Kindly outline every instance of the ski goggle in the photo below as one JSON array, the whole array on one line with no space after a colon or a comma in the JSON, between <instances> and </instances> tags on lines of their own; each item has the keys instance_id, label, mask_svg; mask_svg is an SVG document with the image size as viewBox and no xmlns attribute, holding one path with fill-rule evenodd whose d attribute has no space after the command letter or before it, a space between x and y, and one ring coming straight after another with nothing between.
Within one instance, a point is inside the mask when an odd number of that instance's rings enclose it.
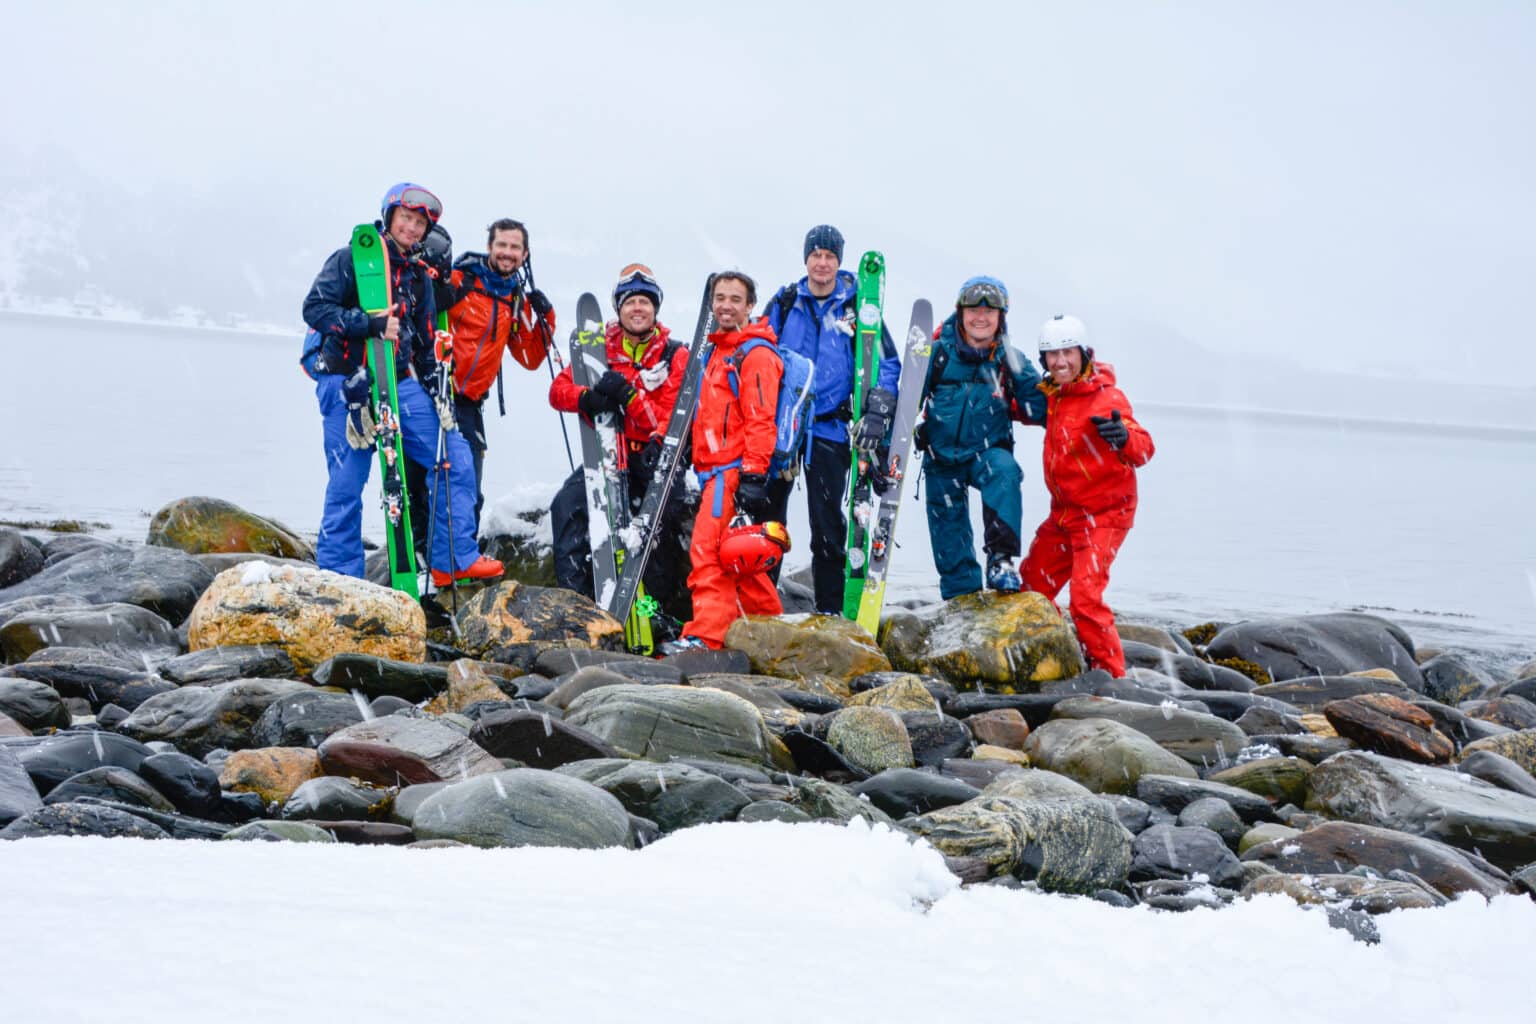
<instances>
[{"instance_id":1,"label":"ski goggle","mask_svg":"<svg viewBox=\"0 0 1536 1024\"><path fill-rule=\"evenodd\" d=\"M418 186L412 186L390 194L385 207L403 207L422 214L435 224L442 216L442 205L439 199L427 190Z\"/></svg>"},{"instance_id":2,"label":"ski goggle","mask_svg":"<svg viewBox=\"0 0 1536 1024\"><path fill-rule=\"evenodd\" d=\"M615 309L621 305L623 299L633 294L645 294L652 298L656 307L660 307L663 296L662 290L652 271L644 264L632 263L622 269L613 293Z\"/></svg>"},{"instance_id":3,"label":"ski goggle","mask_svg":"<svg viewBox=\"0 0 1536 1024\"><path fill-rule=\"evenodd\" d=\"M1008 302L1006 297L996 285L990 282L976 282L962 289L956 304L961 308L987 307L1004 312L1008 310Z\"/></svg>"}]
</instances>

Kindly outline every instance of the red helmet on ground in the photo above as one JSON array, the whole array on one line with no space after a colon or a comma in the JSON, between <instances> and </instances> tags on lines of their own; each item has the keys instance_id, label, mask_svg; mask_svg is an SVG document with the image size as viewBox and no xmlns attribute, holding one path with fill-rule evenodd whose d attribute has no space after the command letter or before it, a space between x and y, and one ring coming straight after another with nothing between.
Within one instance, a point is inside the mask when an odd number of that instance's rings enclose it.
<instances>
[{"instance_id":1,"label":"red helmet on ground","mask_svg":"<svg viewBox=\"0 0 1536 1024\"><path fill-rule=\"evenodd\" d=\"M790 550L790 539L785 524L778 522L754 524L739 515L722 536L719 551L721 566L727 573L738 576L769 572L780 564L784 554Z\"/></svg>"}]
</instances>

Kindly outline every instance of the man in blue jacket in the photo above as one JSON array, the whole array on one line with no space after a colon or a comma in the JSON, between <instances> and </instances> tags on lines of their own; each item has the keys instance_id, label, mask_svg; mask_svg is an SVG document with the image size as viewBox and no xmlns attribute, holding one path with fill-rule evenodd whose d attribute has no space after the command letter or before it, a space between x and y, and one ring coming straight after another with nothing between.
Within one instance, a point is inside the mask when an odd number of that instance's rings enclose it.
<instances>
[{"instance_id":1,"label":"man in blue jacket","mask_svg":"<svg viewBox=\"0 0 1536 1024\"><path fill-rule=\"evenodd\" d=\"M376 455L366 352L369 337L380 337L394 344L401 433L407 458L426 466L434 466L439 428L447 428L448 488L457 511L450 530L449 501L436 502L431 556L433 584L444 587L457 579L501 576L502 563L480 555L474 532L475 479L471 454L453 421L451 401L438 401L433 321L435 313L433 292L421 260L421 244L443 209L431 192L409 182L392 186L382 201L379 229L388 249L393 309L373 318L361 307L350 246L336 250L325 262L303 304L304 321L321 337L320 353L315 361L316 394L323 420L324 453L329 476L317 545L318 567L362 578L366 569L361 531L362 493ZM424 522L411 524L416 532L428 530Z\"/></svg>"},{"instance_id":2,"label":"man in blue jacket","mask_svg":"<svg viewBox=\"0 0 1536 1024\"><path fill-rule=\"evenodd\" d=\"M927 523L943 599L982 590L983 576L974 552L967 491L973 487L980 491L987 587L1000 592L1017 592L1022 587L1017 562L1021 549L1022 471L1013 454L1013 419L1043 425L1046 414L1047 396L1037 388L1040 378L1032 363L1008 346L1006 324L1008 293L1001 280L985 276L968 279L960 288L955 312L944 321L933 349L920 403L927 411L915 434L915 444L925 455Z\"/></svg>"},{"instance_id":3,"label":"man in blue jacket","mask_svg":"<svg viewBox=\"0 0 1536 1024\"><path fill-rule=\"evenodd\" d=\"M851 423L854 370L854 306L858 281L852 273L840 269L845 247L843 235L832 225L818 225L806 234L803 251L806 274L797 284L786 286L770 299L764 312L782 347L791 348L814 363L814 418L804 464L812 551L812 570L817 612L840 615L843 608L847 524L844 509L852 446L871 454L887 444L901 365L894 343L884 328L876 384L867 391L860 421ZM769 484L770 519L785 521L796 468Z\"/></svg>"}]
</instances>

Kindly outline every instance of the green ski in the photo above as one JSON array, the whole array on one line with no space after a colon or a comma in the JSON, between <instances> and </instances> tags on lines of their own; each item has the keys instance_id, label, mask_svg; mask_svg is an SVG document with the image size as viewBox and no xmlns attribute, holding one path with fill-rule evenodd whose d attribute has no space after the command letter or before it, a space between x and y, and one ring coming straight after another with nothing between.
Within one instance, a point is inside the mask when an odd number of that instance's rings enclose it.
<instances>
[{"instance_id":1,"label":"green ski","mask_svg":"<svg viewBox=\"0 0 1536 1024\"><path fill-rule=\"evenodd\" d=\"M864 254L859 263L857 292L855 304L856 328L851 406L852 422L857 423L863 414L866 395L876 380L876 359L881 347L885 277L885 261L882 253L871 251ZM846 546L844 616L852 620L858 619L870 559L874 510L871 495L871 471L875 468L855 449L851 456L848 483L848 529Z\"/></svg>"},{"instance_id":2,"label":"green ski","mask_svg":"<svg viewBox=\"0 0 1536 1024\"><path fill-rule=\"evenodd\" d=\"M394 345L382 338L370 337L367 342L367 359L370 370L374 419L377 427L376 444L380 464L382 502L386 518L386 534L391 587L419 600L420 595L405 479L403 473L403 447L401 435ZM393 305L388 251L375 226L369 223L354 228L351 247L360 305L370 316L385 315Z\"/></svg>"}]
</instances>

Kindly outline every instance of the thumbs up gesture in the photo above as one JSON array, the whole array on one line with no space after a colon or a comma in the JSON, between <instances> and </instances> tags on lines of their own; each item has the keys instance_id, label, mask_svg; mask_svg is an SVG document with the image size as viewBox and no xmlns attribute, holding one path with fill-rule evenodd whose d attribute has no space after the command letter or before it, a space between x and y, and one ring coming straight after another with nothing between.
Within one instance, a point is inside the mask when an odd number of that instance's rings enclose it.
<instances>
[{"instance_id":1,"label":"thumbs up gesture","mask_svg":"<svg viewBox=\"0 0 1536 1024\"><path fill-rule=\"evenodd\" d=\"M1128 442L1129 434L1118 409L1112 409L1110 417L1094 416L1090 417L1100 438L1114 450L1118 451Z\"/></svg>"}]
</instances>

